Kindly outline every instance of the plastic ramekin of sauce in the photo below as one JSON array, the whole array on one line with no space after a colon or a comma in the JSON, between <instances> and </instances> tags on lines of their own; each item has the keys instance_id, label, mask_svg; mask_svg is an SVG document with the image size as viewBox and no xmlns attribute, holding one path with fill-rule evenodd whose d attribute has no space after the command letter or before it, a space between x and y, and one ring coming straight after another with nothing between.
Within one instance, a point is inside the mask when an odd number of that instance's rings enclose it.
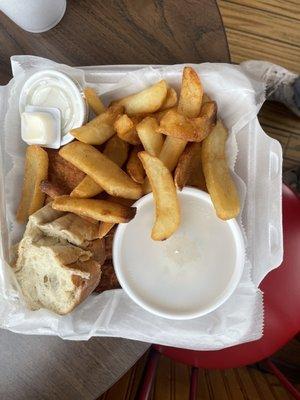
<instances>
[{"instance_id":1,"label":"plastic ramekin of sauce","mask_svg":"<svg viewBox=\"0 0 300 400\"><path fill-rule=\"evenodd\" d=\"M127 224L120 224L116 231L113 244L113 258L115 270L119 281L123 289L135 302L148 311L159 316L172 319L190 319L202 316L216 309L229 298L239 283L244 267L245 248L242 234L236 220L223 221L217 217L209 195L197 189L191 188L186 188L178 194L181 210L181 226L167 241L159 242L151 240L151 233L155 212L153 197L151 193L138 200L135 204L137 211L136 217Z\"/></svg>"},{"instance_id":2,"label":"plastic ramekin of sauce","mask_svg":"<svg viewBox=\"0 0 300 400\"><path fill-rule=\"evenodd\" d=\"M56 70L49 69L37 72L30 76L25 83L21 91L19 103L19 110L21 115L25 111L27 106L35 106L49 108L54 108L60 110L61 122L61 145L65 145L75 138L69 133L71 129L79 127L83 125L87 117L87 106L80 87L77 83L64 73Z\"/></svg>"}]
</instances>

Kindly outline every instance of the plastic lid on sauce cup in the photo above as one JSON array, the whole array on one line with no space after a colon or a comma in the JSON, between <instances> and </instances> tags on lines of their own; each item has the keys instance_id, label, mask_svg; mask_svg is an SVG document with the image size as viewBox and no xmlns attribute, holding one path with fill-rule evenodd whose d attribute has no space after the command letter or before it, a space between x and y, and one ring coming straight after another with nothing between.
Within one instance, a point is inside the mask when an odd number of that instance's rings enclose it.
<instances>
[{"instance_id":1,"label":"plastic lid on sauce cup","mask_svg":"<svg viewBox=\"0 0 300 400\"><path fill-rule=\"evenodd\" d=\"M155 212L153 197L151 193L138 200L135 204L137 211L136 217L127 224L119 224L114 237L113 248L113 260L117 277L122 287L132 300L149 312L165 318L182 320L196 318L211 312L223 304L231 295L238 285L244 268L245 248L242 232L234 219L226 221L221 220L216 216L209 194L194 188L184 188L182 192L178 192L181 210L181 226L168 240L161 242L151 240L151 233Z\"/></svg>"},{"instance_id":2,"label":"plastic lid on sauce cup","mask_svg":"<svg viewBox=\"0 0 300 400\"><path fill-rule=\"evenodd\" d=\"M21 115L28 105L41 107L56 108L61 112L61 145L64 145L72 141L75 138L70 134L70 130L81 126L85 123L87 116L87 106L79 85L73 81L70 77L59 71L50 69L40 71L33 74L25 83L21 91L19 102L19 110Z\"/></svg>"}]
</instances>

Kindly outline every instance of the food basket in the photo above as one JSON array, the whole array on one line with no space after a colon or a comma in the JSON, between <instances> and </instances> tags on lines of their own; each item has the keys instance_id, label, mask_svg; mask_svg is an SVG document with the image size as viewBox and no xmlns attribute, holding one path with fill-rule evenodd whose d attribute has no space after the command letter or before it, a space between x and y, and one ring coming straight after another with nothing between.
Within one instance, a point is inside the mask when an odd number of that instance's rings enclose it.
<instances>
[{"instance_id":1,"label":"food basket","mask_svg":"<svg viewBox=\"0 0 300 400\"><path fill-rule=\"evenodd\" d=\"M73 68L34 56L14 56L12 60L12 69L14 77L7 86L0 87L1 159L1 190L0 194L1 240L0 293L0 327L16 332L30 334L56 335L65 339L86 340L93 336L114 336L198 350L214 350L257 339L263 335L263 295L257 286L269 272L281 264L283 253L281 203L281 176L282 154L280 143L265 134L258 121L257 114L265 99L265 83L252 80L242 66L206 63L193 66L200 76L206 93L218 104L219 115L229 130L229 138L227 142L227 156L242 202L242 208L238 222L243 231L246 245L246 259L243 277L233 295L219 308L206 316L186 321L172 321L152 315L132 302L121 289L107 291L99 295L92 295L69 315L59 316L47 310L30 311L24 303L9 263L9 249L22 235L24 227L16 224L15 213L20 196L23 168L25 144L21 142L18 98L21 88L28 76L41 69L54 68L67 74L83 86L92 86L107 104L113 99L138 91L163 78L178 89L180 82L183 65L165 66L124 65L120 66L98 66Z\"/></svg>"}]
</instances>

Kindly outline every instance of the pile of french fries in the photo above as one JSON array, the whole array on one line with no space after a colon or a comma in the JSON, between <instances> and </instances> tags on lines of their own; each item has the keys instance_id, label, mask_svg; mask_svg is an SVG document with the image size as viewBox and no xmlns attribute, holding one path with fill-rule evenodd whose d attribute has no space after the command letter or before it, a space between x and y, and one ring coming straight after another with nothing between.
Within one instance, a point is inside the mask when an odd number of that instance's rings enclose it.
<instances>
[{"instance_id":1,"label":"pile of french fries","mask_svg":"<svg viewBox=\"0 0 300 400\"><path fill-rule=\"evenodd\" d=\"M103 238L115 224L127 222L134 218L136 210L132 205L136 200L152 190L155 203L155 220L151 235L152 239L160 241L169 238L180 226L180 212L177 191L188 185L194 186L209 193L218 216L224 220L234 218L239 214L240 206L238 194L226 162L225 147L228 133L221 121L217 119L217 104L204 93L202 84L195 70L186 66L183 71L180 95L163 80L140 92L115 101L106 108L93 89L87 87L85 94L87 102L96 117L83 126L72 130L71 133L76 140L60 149L59 154L87 175L70 194L56 197L51 204L54 209L78 214L99 224L99 237ZM29 146L26 153L26 163L23 193L17 216L19 222L25 222L28 216L44 205L43 182L47 177L47 153L37 146Z\"/></svg>"}]
</instances>

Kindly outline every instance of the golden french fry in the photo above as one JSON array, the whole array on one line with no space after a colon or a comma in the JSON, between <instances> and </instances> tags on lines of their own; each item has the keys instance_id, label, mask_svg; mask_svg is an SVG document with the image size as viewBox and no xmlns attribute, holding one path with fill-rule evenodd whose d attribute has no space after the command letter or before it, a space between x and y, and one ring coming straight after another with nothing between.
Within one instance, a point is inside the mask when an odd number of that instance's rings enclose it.
<instances>
[{"instance_id":1,"label":"golden french fry","mask_svg":"<svg viewBox=\"0 0 300 400\"><path fill-rule=\"evenodd\" d=\"M44 192L47 196L45 201L45 205L52 201L56 198L67 194L66 191L57 184L51 182L47 180L45 180L41 182L40 187L43 193ZM78 215L89 222L96 224L99 222L91 218L77 214Z\"/></svg>"},{"instance_id":2,"label":"golden french fry","mask_svg":"<svg viewBox=\"0 0 300 400\"><path fill-rule=\"evenodd\" d=\"M124 164L127 159L128 155L128 143L122 141L116 134L112 138L107 141L103 154L106 156L120 167ZM71 197L86 198L90 198L95 196L103 191L103 188L94 181L90 176L86 175L83 179L75 188L70 195Z\"/></svg>"},{"instance_id":3,"label":"golden french fry","mask_svg":"<svg viewBox=\"0 0 300 400\"><path fill-rule=\"evenodd\" d=\"M214 101L208 101L203 103L201 108L199 117L194 119L194 121L196 125L199 132L201 132L201 136L204 138L208 135L216 124L217 120L217 103Z\"/></svg>"},{"instance_id":4,"label":"golden french fry","mask_svg":"<svg viewBox=\"0 0 300 400\"><path fill-rule=\"evenodd\" d=\"M96 145L100 145L107 141L111 137L115 134L114 124L115 120L121 115L123 111L123 107L119 105L113 105L105 111L89 122L81 127L71 130L70 133L77 139L82 142L89 144Z\"/></svg>"},{"instance_id":5,"label":"golden french fry","mask_svg":"<svg viewBox=\"0 0 300 400\"><path fill-rule=\"evenodd\" d=\"M172 176L170 172L160 160L144 151L139 153L139 155L152 187L156 211L156 216L151 235L152 239L161 241L167 239L176 231L179 226L180 220L179 202L177 196L176 190Z\"/></svg>"},{"instance_id":6,"label":"golden french fry","mask_svg":"<svg viewBox=\"0 0 300 400\"><path fill-rule=\"evenodd\" d=\"M136 201L128 198L117 197L109 195L107 198L108 201L119 204L129 207Z\"/></svg>"},{"instance_id":7,"label":"golden french fry","mask_svg":"<svg viewBox=\"0 0 300 400\"><path fill-rule=\"evenodd\" d=\"M189 67L185 67L183 71L182 82L181 90L178 105L178 112L186 117L190 118L194 118L199 115L202 103L203 92L203 88L200 80L196 72L193 68Z\"/></svg>"},{"instance_id":8,"label":"golden french fry","mask_svg":"<svg viewBox=\"0 0 300 400\"><path fill-rule=\"evenodd\" d=\"M118 134L122 135L123 134L134 128L134 124L132 118L128 117L128 115L124 114L123 114L115 121L114 126L115 129L117 133Z\"/></svg>"},{"instance_id":9,"label":"golden french fry","mask_svg":"<svg viewBox=\"0 0 300 400\"><path fill-rule=\"evenodd\" d=\"M169 109L177 104L178 99L177 97L177 93L174 88L170 87L169 86L167 93L167 95L160 109L161 111L164 110Z\"/></svg>"},{"instance_id":10,"label":"golden french fry","mask_svg":"<svg viewBox=\"0 0 300 400\"><path fill-rule=\"evenodd\" d=\"M187 185L195 187L203 191L207 192L207 189L204 175L202 165L201 153L202 149L201 147L201 150L194 155L193 159L192 168L191 166L192 172L187 181ZM193 145L198 146L202 147L203 146L202 145L198 143L194 143L190 145Z\"/></svg>"},{"instance_id":11,"label":"golden french fry","mask_svg":"<svg viewBox=\"0 0 300 400\"><path fill-rule=\"evenodd\" d=\"M187 141L198 141L198 139L202 138L200 133L197 128L196 124L190 119L186 118L175 110L170 110L165 114L161 120L158 129L157 127L157 132L180 139Z\"/></svg>"},{"instance_id":12,"label":"golden french fry","mask_svg":"<svg viewBox=\"0 0 300 400\"><path fill-rule=\"evenodd\" d=\"M135 216L136 212L136 208L132 207L128 207L123 205L105 200L87 199L83 199L75 198L68 196L61 196L53 200L52 207L53 208L60 211L71 212L92 218L96 220L101 221L112 223L124 223L129 221Z\"/></svg>"},{"instance_id":13,"label":"golden french fry","mask_svg":"<svg viewBox=\"0 0 300 400\"><path fill-rule=\"evenodd\" d=\"M205 103L210 102L213 100L205 93L203 93L202 104L203 105Z\"/></svg>"},{"instance_id":14,"label":"golden french fry","mask_svg":"<svg viewBox=\"0 0 300 400\"><path fill-rule=\"evenodd\" d=\"M191 67L185 67L183 73L182 80L182 84L178 106L178 111L185 117L196 117L199 113L201 109L203 90L200 80L196 72ZM159 157L169 169L172 172L176 166L179 159L186 145L187 141L183 139L184 135L181 134L180 137L167 136L161 151ZM160 123L168 113L177 111L176 107L174 107L169 110L157 113L156 118ZM143 187L144 193L150 189L145 179Z\"/></svg>"},{"instance_id":15,"label":"golden french fry","mask_svg":"<svg viewBox=\"0 0 300 400\"><path fill-rule=\"evenodd\" d=\"M214 101L206 101L208 102L204 102L201 108L200 113L200 117L201 117L205 116L216 124L217 120L217 103Z\"/></svg>"},{"instance_id":16,"label":"golden french fry","mask_svg":"<svg viewBox=\"0 0 300 400\"><path fill-rule=\"evenodd\" d=\"M199 154L201 158L201 144L196 142L197 143L188 143L180 157L177 166L175 170L174 177L175 186L180 190L186 185L191 176L195 174L197 167L198 169L199 163L198 164Z\"/></svg>"},{"instance_id":17,"label":"golden french fry","mask_svg":"<svg viewBox=\"0 0 300 400\"><path fill-rule=\"evenodd\" d=\"M154 117L157 121L159 124L161 120L168 111L173 110L177 110L177 107L175 106L173 107L172 107L168 109L160 111L154 112L156 113L151 114L151 117Z\"/></svg>"},{"instance_id":18,"label":"golden french fry","mask_svg":"<svg viewBox=\"0 0 300 400\"><path fill-rule=\"evenodd\" d=\"M106 156L120 167L125 163L128 157L129 146L127 142L125 142L116 135L115 135L110 139L108 140L102 153Z\"/></svg>"},{"instance_id":19,"label":"golden french fry","mask_svg":"<svg viewBox=\"0 0 300 400\"><path fill-rule=\"evenodd\" d=\"M67 145L60 149L59 154L68 161L87 174L108 193L114 196L133 199L137 199L142 196L142 189L140 185L135 182L115 163L92 146L87 144L75 141Z\"/></svg>"},{"instance_id":20,"label":"golden french fry","mask_svg":"<svg viewBox=\"0 0 300 400\"><path fill-rule=\"evenodd\" d=\"M111 230L114 227L115 223L105 222L100 222L99 227L99 232L98 234L100 239L106 236ZM132 200L121 198L110 196L108 196L107 200L115 203L123 205L129 207L135 202Z\"/></svg>"},{"instance_id":21,"label":"golden french fry","mask_svg":"<svg viewBox=\"0 0 300 400\"><path fill-rule=\"evenodd\" d=\"M113 103L121 105L125 107L125 111L129 116L139 114L145 114L152 113L158 110L162 105L167 95L168 88L167 84L163 79L161 81L149 87L138 93L133 94Z\"/></svg>"},{"instance_id":22,"label":"golden french fry","mask_svg":"<svg viewBox=\"0 0 300 400\"><path fill-rule=\"evenodd\" d=\"M185 67L183 71L181 91L180 94L178 106L178 112L185 117L197 117L201 111L201 107L203 94L203 88L199 78L195 70L190 67ZM178 160L186 145L185 139L167 136L159 157L169 169L171 172L176 167ZM176 108L172 108L159 117L160 122L169 113L176 112Z\"/></svg>"},{"instance_id":23,"label":"golden french fry","mask_svg":"<svg viewBox=\"0 0 300 400\"><path fill-rule=\"evenodd\" d=\"M165 140L161 151L159 155L159 158L170 171L171 173L176 166L180 157L186 146L187 142L181 139L176 138L171 136L167 136ZM148 178L146 177L143 183L142 188L144 194L151 193L152 189Z\"/></svg>"},{"instance_id":24,"label":"golden french fry","mask_svg":"<svg viewBox=\"0 0 300 400\"><path fill-rule=\"evenodd\" d=\"M149 154L154 156L158 156L160 152L164 142L163 135L157 131L158 127L158 123L154 117L145 117L136 127L137 133L142 143L144 148Z\"/></svg>"},{"instance_id":25,"label":"golden french fry","mask_svg":"<svg viewBox=\"0 0 300 400\"><path fill-rule=\"evenodd\" d=\"M179 158L184 150L185 147L187 142L181 139L176 138L171 136L167 136L165 140L161 151L159 155L159 158L170 171L171 172L173 171L176 166L179 159Z\"/></svg>"},{"instance_id":26,"label":"golden french fry","mask_svg":"<svg viewBox=\"0 0 300 400\"><path fill-rule=\"evenodd\" d=\"M88 104L88 105L96 115L100 115L102 113L106 110L106 108L99 97L96 92L93 88L88 87L84 89L84 95Z\"/></svg>"},{"instance_id":27,"label":"golden french fry","mask_svg":"<svg viewBox=\"0 0 300 400\"><path fill-rule=\"evenodd\" d=\"M238 193L232 178L226 161L225 146L228 134L226 129L220 120L219 120L213 130L205 139L202 144L202 165L208 191L210 195L218 217L224 220L234 218L240 213L240 203Z\"/></svg>"},{"instance_id":28,"label":"golden french fry","mask_svg":"<svg viewBox=\"0 0 300 400\"><path fill-rule=\"evenodd\" d=\"M103 191L103 188L94 181L90 176L86 175L83 179L74 189L70 194L71 197L82 198L90 198L95 196Z\"/></svg>"},{"instance_id":29,"label":"golden french fry","mask_svg":"<svg viewBox=\"0 0 300 400\"><path fill-rule=\"evenodd\" d=\"M107 222L100 222L99 226L99 230L98 237L101 239L105 237L115 225L115 223Z\"/></svg>"},{"instance_id":30,"label":"golden french fry","mask_svg":"<svg viewBox=\"0 0 300 400\"><path fill-rule=\"evenodd\" d=\"M40 187L41 182L47 179L48 173L48 167L49 161L47 152L37 145L27 146L25 158L25 169L22 193L16 217L17 221L21 223L25 223L29 216L41 208L44 204L45 196Z\"/></svg>"},{"instance_id":31,"label":"golden french fry","mask_svg":"<svg viewBox=\"0 0 300 400\"><path fill-rule=\"evenodd\" d=\"M80 214L76 214L79 216L83 219L93 224L97 224L100 222L98 221L93 218L83 215L79 213Z\"/></svg>"},{"instance_id":32,"label":"golden french fry","mask_svg":"<svg viewBox=\"0 0 300 400\"><path fill-rule=\"evenodd\" d=\"M124 114L121 116L115 121L114 126L118 136L123 140L133 145L136 145L141 143L137 133L136 130L136 125L138 120L134 117L129 118L126 114Z\"/></svg>"},{"instance_id":33,"label":"golden french fry","mask_svg":"<svg viewBox=\"0 0 300 400\"><path fill-rule=\"evenodd\" d=\"M142 151L142 146L138 147L139 146L135 146L132 150L129 159L127 163L126 168L128 174L135 182L139 183L143 183L145 176L145 171L141 162L138 156L138 152Z\"/></svg>"},{"instance_id":34,"label":"golden french fry","mask_svg":"<svg viewBox=\"0 0 300 400\"><path fill-rule=\"evenodd\" d=\"M179 113L175 110L171 110L166 113L161 120L159 127L157 131L164 134L187 141L192 141L199 142L203 140L209 133L214 125L216 120L217 111L217 107L215 102L209 102L204 104L201 109L200 116L196 118L187 118Z\"/></svg>"},{"instance_id":35,"label":"golden french fry","mask_svg":"<svg viewBox=\"0 0 300 400\"><path fill-rule=\"evenodd\" d=\"M186 117L198 117L201 108L203 93L203 88L200 80L195 70L190 67L185 67L183 71L181 91L180 94L178 106L178 112ZM176 167L178 160L184 149L187 141L183 139L185 135L181 135L178 137L167 136L161 152L160 158L171 171ZM167 113L158 116L158 120L160 123ZM173 108L168 111L176 111L176 108ZM144 185L146 185L145 181Z\"/></svg>"},{"instance_id":36,"label":"golden french fry","mask_svg":"<svg viewBox=\"0 0 300 400\"><path fill-rule=\"evenodd\" d=\"M206 101L208 102L204 102L201 108L199 118L194 119L199 128L200 126L199 121L203 121L203 122L206 126L206 128L210 129L209 132L216 123L217 121L217 103L214 101Z\"/></svg>"}]
</instances>

